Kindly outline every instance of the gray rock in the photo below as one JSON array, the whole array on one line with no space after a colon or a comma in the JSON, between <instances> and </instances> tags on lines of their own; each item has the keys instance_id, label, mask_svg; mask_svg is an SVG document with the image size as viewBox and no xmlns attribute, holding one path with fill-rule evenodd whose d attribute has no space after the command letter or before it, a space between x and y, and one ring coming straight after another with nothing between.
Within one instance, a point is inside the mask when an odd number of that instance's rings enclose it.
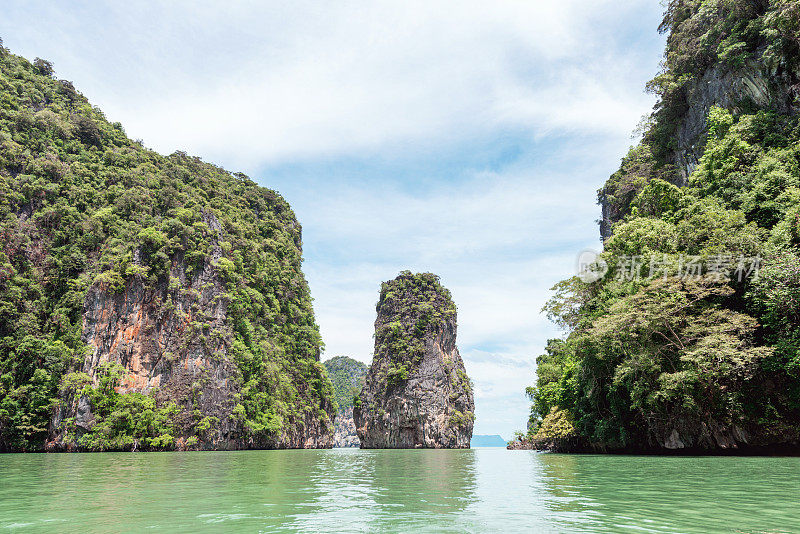
<instances>
[{"instance_id":1,"label":"gray rock","mask_svg":"<svg viewBox=\"0 0 800 534\"><path fill-rule=\"evenodd\" d=\"M230 352L234 332L228 316L228 293L215 263L222 257L221 243L224 239L221 225L212 212L203 211L203 220L213 232L210 254L197 269L189 270L183 252L172 257L169 279L152 286L139 277L130 277L120 292L101 283L94 284L87 290L84 306L82 339L89 347L82 369L96 384L103 364L119 364L126 371L121 384L116 388L119 393L136 392L153 395L158 402L175 402L182 410L176 418L181 436L177 436L177 448L183 447L184 435L193 435L194 416L208 417L217 422L203 437L199 447L207 449L277 448L329 448L333 443L332 406L324 406L328 418L322 418L316 413L305 413L298 425L288 426L271 441L255 441L243 431L233 412L239 390L237 369ZM95 420L87 398L64 399L66 410L58 410L51 426L58 430L66 417L74 416L78 430L88 431ZM54 443L62 443L64 435L56 434ZM72 444L64 443L62 447L67 448Z\"/></svg>"},{"instance_id":2,"label":"gray rock","mask_svg":"<svg viewBox=\"0 0 800 534\"><path fill-rule=\"evenodd\" d=\"M744 106L751 106L778 111L782 113L797 112L797 99L800 95L799 72L783 72L779 74L768 69L760 62L752 59L739 66L733 67L723 62L718 62L711 66L697 79L686 83L686 109L680 118L675 133L675 148L667 157L667 162L674 165L677 172L676 185L685 186L703 154L706 143L708 113L712 107L717 106L737 112ZM612 223L617 222L612 215L606 198L601 196L599 200L603 214L599 222L601 238L603 242L612 236Z\"/></svg>"},{"instance_id":3,"label":"gray rock","mask_svg":"<svg viewBox=\"0 0 800 534\"><path fill-rule=\"evenodd\" d=\"M85 396L81 396L78 400L76 409L75 422L76 427L85 430L89 430L94 423L94 417L89 399Z\"/></svg>"},{"instance_id":4,"label":"gray rock","mask_svg":"<svg viewBox=\"0 0 800 534\"><path fill-rule=\"evenodd\" d=\"M437 276L431 274L415 275L405 271L396 279L383 285L380 301L377 308L375 354L358 403L354 408L354 420L362 448L469 448L474 418L474 404L471 385L456 345L456 310L448 291L439 285Z\"/></svg>"},{"instance_id":5,"label":"gray rock","mask_svg":"<svg viewBox=\"0 0 800 534\"><path fill-rule=\"evenodd\" d=\"M353 417L353 407L348 407L338 411L335 422L334 430L333 447L350 448L359 447L360 443L357 435L355 423Z\"/></svg>"}]
</instances>

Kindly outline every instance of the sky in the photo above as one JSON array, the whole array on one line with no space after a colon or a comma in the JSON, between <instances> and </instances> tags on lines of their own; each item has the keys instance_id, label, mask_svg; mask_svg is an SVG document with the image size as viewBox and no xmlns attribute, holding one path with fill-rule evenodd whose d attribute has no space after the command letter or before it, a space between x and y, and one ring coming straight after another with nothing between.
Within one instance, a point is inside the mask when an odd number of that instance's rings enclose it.
<instances>
[{"instance_id":1,"label":"sky","mask_svg":"<svg viewBox=\"0 0 800 534\"><path fill-rule=\"evenodd\" d=\"M574 275L576 257L583 249L600 249L596 192L634 141L631 134L655 101L643 86L659 70L664 38L657 33L663 7L654 0L559 0L305 2L189 1L153 2L58 2L5 0L0 25L0 36L13 53L52 60L58 77L69 80L113 121L121 122L129 136L164 155L179 149L248 176L261 185L279 191L290 203L303 227L304 264L325 346L323 360L340 354L371 362L375 308L381 283L404 269L438 274L458 306L458 346L475 386L476 434L499 434L506 438L525 427L530 406L523 389L535 382L535 361L549 338L563 335L540 312L555 282Z\"/></svg>"}]
</instances>

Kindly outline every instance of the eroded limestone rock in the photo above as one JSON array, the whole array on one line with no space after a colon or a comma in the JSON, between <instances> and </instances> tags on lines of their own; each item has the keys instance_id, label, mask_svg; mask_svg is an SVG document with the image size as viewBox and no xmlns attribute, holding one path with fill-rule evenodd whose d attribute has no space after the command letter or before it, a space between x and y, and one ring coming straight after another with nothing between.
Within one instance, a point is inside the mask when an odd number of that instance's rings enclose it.
<instances>
[{"instance_id":1,"label":"eroded limestone rock","mask_svg":"<svg viewBox=\"0 0 800 534\"><path fill-rule=\"evenodd\" d=\"M395 279L382 285L375 326L375 354L362 391L354 410L354 418L362 448L469 448L474 418L474 404L471 384L456 345L456 309L449 292L439 284L438 277L430 273L416 274L404 271Z\"/></svg>"}]
</instances>

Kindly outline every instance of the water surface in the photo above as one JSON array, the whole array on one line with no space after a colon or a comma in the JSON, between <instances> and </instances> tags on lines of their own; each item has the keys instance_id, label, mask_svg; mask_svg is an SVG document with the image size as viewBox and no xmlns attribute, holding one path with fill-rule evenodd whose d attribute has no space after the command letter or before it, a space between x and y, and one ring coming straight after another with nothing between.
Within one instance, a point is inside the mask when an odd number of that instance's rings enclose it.
<instances>
[{"instance_id":1,"label":"water surface","mask_svg":"<svg viewBox=\"0 0 800 534\"><path fill-rule=\"evenodd\" d=\"M800 532L800 458L573 456L489 448L469 450L387 450L263 451L180 453L20 454L0 455L0 531L77 532L139 532L152 529L173 531L300 532L550 532L769 533Z\"/></svg>"}]
</instances>

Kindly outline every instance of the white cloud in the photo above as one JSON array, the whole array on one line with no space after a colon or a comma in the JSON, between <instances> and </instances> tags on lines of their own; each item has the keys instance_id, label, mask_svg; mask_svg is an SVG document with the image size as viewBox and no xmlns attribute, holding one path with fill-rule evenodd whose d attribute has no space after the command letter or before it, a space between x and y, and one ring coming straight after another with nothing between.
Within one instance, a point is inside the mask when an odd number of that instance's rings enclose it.
<instances>
[{"instance_id":1,"label":"white cloud","mask_svg":"<svg viewBox=\"0 0 800 534\"><path fill-rule=\"evenodd\" d=\"M642 9L645 0L623 3L593 0L484 2L467 0L457 4L416 0L401 2L297 2L291 3L231 2L220 10L214 2L128 3L98 8L12 2L12 15L36 13L42 20L23 29L0 24L0 33L11 33L7 44L53 59L59 72L74 78L113 119L122 121L131 135L166 153L178 148L245 167L293 158L390 149L408 141L418 146L445 145L455 138L518 126L534 134L561 129L618 133L627 130L649 101L642 93L640 79L631 84L631 68L618 55L600 54L609 29L600 23L611 9L619 18ZM16 24L13 16L5 24Z\"/></svg>"},{"instance_id":2,"label":"white cloud","mask_svg":"<svg viewBox=\"0 0 800 534\"><path fill-rule=\"evenodd\" d=\"M313 287L318 315L323 326L335 325L325 337L331 354L343 352L364 357L370 355L363 327L374 320L374 307L380 282L395 276L400 269L429 270L439 273L459 304L461 344L474 345L494 341L499 337L515 334L537 320L550 286L571 271L576 253L596 240L593 220L596 210L593 191L577 191L575 185L561 178L495 177L490 181L484 173L468 181L444 186L421 197L395 189L329 188L295 202L295 208L303 220L307 261L305 268ZM360 316L361 336L345 334L346 325L355 326L353 316ZM361 340L355 349L354 338ZM348 309L345 319L341 311Z\"/></svg>"}]
</instances>

